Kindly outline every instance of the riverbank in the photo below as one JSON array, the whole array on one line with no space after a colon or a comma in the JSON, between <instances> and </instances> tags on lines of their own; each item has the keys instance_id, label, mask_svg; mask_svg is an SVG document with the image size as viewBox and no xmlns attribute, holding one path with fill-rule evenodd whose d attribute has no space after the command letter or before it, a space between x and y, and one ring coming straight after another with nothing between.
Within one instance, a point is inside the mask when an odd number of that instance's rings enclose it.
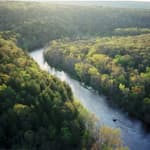
<instances>
[{"instance_id":1,"label":"riverbank","mask_svg":"<svg viewBox=\"0 0 150 150\"><path fill-rule=\"evenodd\" d=\"M76 98L80 100L81 104L89 111L95 114L97 118L101 121L101 123L110 127L117 128L119 128L121 132L121 136L123 140L125 145L126 145L132 150L139 150L143 149L145 150L149 150L150 145L149 140L150 142L150 134L146 133L146 132L142 126L141 122L137 121L138 120L133 120L118 110L111 107L107 104L105 97L102 96L95 92L94 90L88 89L81 85L81 83L71 78L68 74L63 71L59 71L55 68L50 67L45 61L43 57L43 50L45 49L42 49L31 52L30 54L40 66L43 69L47 71L51 74L57 77L61 80L67 82L70 86L73 92L73 94ZM114 122L112 118L117 118L118 121Z\"/></svg>"},{"instance_id":2,"label":"riverbank","mask_svg":"<svg viewBox=\"0 0 150 150\"><path fill-rule=\"evenodd\" d=\"M69 40L64 40L52 41L48 49L47 48L44 56L46 60L50 65L61 69L65 71L79 81L83 82L87 85L92 87L96 90L101 94L107 95L113 103L128 113L129 115L139 119L144 123L148 125L150 124L150 100L149 96L150 90L150 80L149 76L150 72L149 64L150 60L149 51L149 44L150 38L149 34L144 34L136 36L123 36L105 37L103 38L99 37L87 40L79 40L75 41Z\"/></svg>"}]
</instances>

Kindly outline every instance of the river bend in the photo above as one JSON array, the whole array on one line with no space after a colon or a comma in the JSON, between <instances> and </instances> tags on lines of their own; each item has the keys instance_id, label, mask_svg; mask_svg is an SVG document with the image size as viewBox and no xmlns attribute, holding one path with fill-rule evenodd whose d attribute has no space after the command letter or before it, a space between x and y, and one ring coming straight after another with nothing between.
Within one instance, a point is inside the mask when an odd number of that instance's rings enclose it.
<instances>
[{"instance_id":1,"label":"river bend","mask_svg":"<svg viewBox=\"0 0 150 150\"><path fill-rule=\"evenodd\" d=\"M75 97L80 100L84 107L88 109L90 112L94 113L96 117L100 120L101 123L114 128L119 128L121 131L121 135L125 145L126 145L132 150L150 150L150 132L149 134L145 132L140 121L134 120L133 120L126 115L124 114L120 111L110 107L107 103L106 99L104 96L100 95L91 88L90 87L86 87L82 84L79 82L71 78L68 74L63 71L59 71L56 69L49 66L44 60L43 55L43 50L45 49L40 49L34 51L30 53L30 56L38 63L41 68L42 69L47 71L51 74L57 77L61 80L67 82L70 86L72 90ZM117 121L113 121L113 119L117 119Z\"/></svg>"}]
</instances>

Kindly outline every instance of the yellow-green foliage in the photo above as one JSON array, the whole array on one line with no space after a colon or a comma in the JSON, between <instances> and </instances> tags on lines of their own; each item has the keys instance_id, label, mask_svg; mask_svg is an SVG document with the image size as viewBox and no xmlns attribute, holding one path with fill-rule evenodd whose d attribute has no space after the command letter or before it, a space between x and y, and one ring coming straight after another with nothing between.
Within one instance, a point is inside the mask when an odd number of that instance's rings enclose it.
<instances>
[{"instance_id":1,"label":"yellow-green foliage","mask_svg":"<svg viewBox=\"0 0 150 150\"><path fill-rule=\"evenodd\" d=\"M71 89L67 84L60 81L56 77L51 76L47 73L40 70L38 66L27 54L17 47L13 42L0 38L0 149L51 149L71 149L74 147L81 150L84 138L82 138L84 134L87 130L84 124L84 118L81 117L77 108L74 104ZM91 145L91 143L84 142L84 147ZM88 139L93 139L90 135Z\"/></svg>"},{"instance_id":2,"label":"yellow-green foliage","mask_svg":"<svg viewBox=\"0 0 150 150\"><path fill-rule=\"evenodd\" d=\"M150 34L142 34L137 36L119 36L107 37L99 38L99 37L87 40L80 40L76 41L66 40L59 40L51 43L50 46L45 53L45 57L48 62L51 66L57 67L63 69L69 73L76 78L98 90L99 92L104 93L109 96L118 104L123 108L133 115L141 119L145 122L149 124L150 122L150 113L148 109L150 106L148 103L146 107L144 100L145 98L150 97L150 78L149 74L150 70L149 68L150 64ZM135 107L137 111L135 113ZM52 44L55 43L55 45Z\"/></svg>"},{"instance_id":3,"label":"yellow-green foliage","mask_svg":"<svg viewBox=\"0 0 150 150\"><path fill-rule=\"evenodd\" d=\"M49 149L51 148L57 150L64 149L68 150L73 149L87 149L92 148L94 144L101 139L101 134L98 135L96 134L99 129L97 128L96 123L97 119L86 110L82 106L78 101L74 101L72 95L70 87L65 83L60 81L56 78L52 76L45 72L41 71L35 62L25 53L20 49L15 46L11 41L7 41L3 39L0 39L0 81L0 145L0 149ZM108 143L112 143L111 135L105 138L105 145L111 148L115 145L118 147L116 143L110 144ZM100 146L96 149L101 149ZM116 137L120 139L120 136ZM94 70L92 73L96 71Z\"/></svg>"}]
</instances>

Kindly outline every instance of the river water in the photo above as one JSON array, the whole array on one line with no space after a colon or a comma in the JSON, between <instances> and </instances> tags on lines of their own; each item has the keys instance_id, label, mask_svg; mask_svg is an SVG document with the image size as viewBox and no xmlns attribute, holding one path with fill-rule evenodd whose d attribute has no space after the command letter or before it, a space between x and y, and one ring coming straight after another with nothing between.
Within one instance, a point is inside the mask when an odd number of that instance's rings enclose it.
<instances>
[{"instance_id":1,"label":"river water","mask_svg":"<svg viewBox=\"0 0 150 150\"><path fill-rule=\"evenodd\" d=\"M71 78L68 74L63 71L59 71L56 69L49 66L44 60L43 55L43 50L45 49L40 49L34 51L30 53L30 56L38 63L41 68L42 69L47 71L51 74L57 77L61 80L67 82L70 86L72 90L74 95L83 105L86 108L91 112L95 114L95 116L99 119L101 123L114 128L119 128L121 131L121 135L125 145L126 145L132 150L150 150L150 133L146 133L140 121L134 120L130 118L126 115L120 111L114 108L112 108L107 104L107 100L104 96L100 95L91 88L89 87L85 87L84 85L77 81ZM118 119L114 123L113 119Z\"/></svg>"}]
</instances>

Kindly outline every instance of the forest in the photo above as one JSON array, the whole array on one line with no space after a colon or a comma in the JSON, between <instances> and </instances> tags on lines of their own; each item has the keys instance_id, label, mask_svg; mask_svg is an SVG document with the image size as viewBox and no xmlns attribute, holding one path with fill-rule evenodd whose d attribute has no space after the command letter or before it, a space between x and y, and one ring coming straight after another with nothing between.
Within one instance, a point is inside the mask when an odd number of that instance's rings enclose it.
<instances>
[{"instance_id":1,"label":"forest","mask_svg":"<svg viewBox=\"0 0 150 150\"><path fill-rule=\"evenodd\" d=\"M57 40L50 42L50 47L47 48L45 52L45 58L50 65L64 70L72 75L72 76L99 91L99 93L107 95L108 99L109 99L116 103L122 108L127 111L131 115L136 117L148 124L150 124L150 34L143 34L136 36L120 36L107 37L99 38L99 37L88 40L78 40L74 41L70 40Z\"/></svg>"},{"instance_id":2,"label":"forest","mask_svg":"<svg viewBox=\"0 0 150 150\"><path fill-rule=\"evenodd\" d=\"M26 50L32 50L41 47L45 46L45 44L52 40L68 37L72 39L88 38L92 36L110 36L115 34L119 34L119 30L115 31L116 28L134 28L124 32L132 32L135 34L139 34L140 31L136 29L137 28L150 28L150 9L140 10L142 9L118 8L104 7L97 5L88 6L76 5L69 5L45 3L23 2L0 2L0 31L11 31L10 35L11 34L16 34L19 46ZM141 30L145 33L146 31Z\"/></svg>"},{"instance_id":3,"label":"forest","mask_svg":"<svg viewBox=\"0 0 150 150\"><path fill-rule=\"evenodd\" d=\"M0 149L36 149L43 150L47 149L56 150L56 149L75 150L84 148L85 149L90 149L98 147L104 149L116 147L115 148L126 150L122 145L122 143L120 135L119 130L109 128L105 126L101 126L100 129L95 126L94 123L93 115L89 114L86 109L83 108L79 102L74 100L70 87L64 82L59 81L58 79L53 76L49 75L47 72L41 71L37 64L28 56L26 52L19 48L10 40L4 40L1 36L0 41ZM116 138L114 141L111 136Z\"/></svg>"},{"instance_id":4,"label":"forest","mask_svg":"<svg viewBox=\"0 0 150 150\"><path fill-rule=\"evenodd\" d=\"M74 78L92 87L100 93L106 95L109 102L127 112L132 116L141 120L146 124L150 125L150 20L150 9L118 8L105 7L97 5L86 6L80 5L67 5L44 2L45 3L31 2L10 2L0 2L0 149L25 150L25 149L40 150L127 150L122 140L120 130L112 128L102 125L98 126L97 118L82 106L78 100L76 100L68 84L51 75L45 71L42 71L36 62L30 57L28 52L33 51L45 46L44 56L49 65L65 71Z\"/></svg>"}]
</instances>

